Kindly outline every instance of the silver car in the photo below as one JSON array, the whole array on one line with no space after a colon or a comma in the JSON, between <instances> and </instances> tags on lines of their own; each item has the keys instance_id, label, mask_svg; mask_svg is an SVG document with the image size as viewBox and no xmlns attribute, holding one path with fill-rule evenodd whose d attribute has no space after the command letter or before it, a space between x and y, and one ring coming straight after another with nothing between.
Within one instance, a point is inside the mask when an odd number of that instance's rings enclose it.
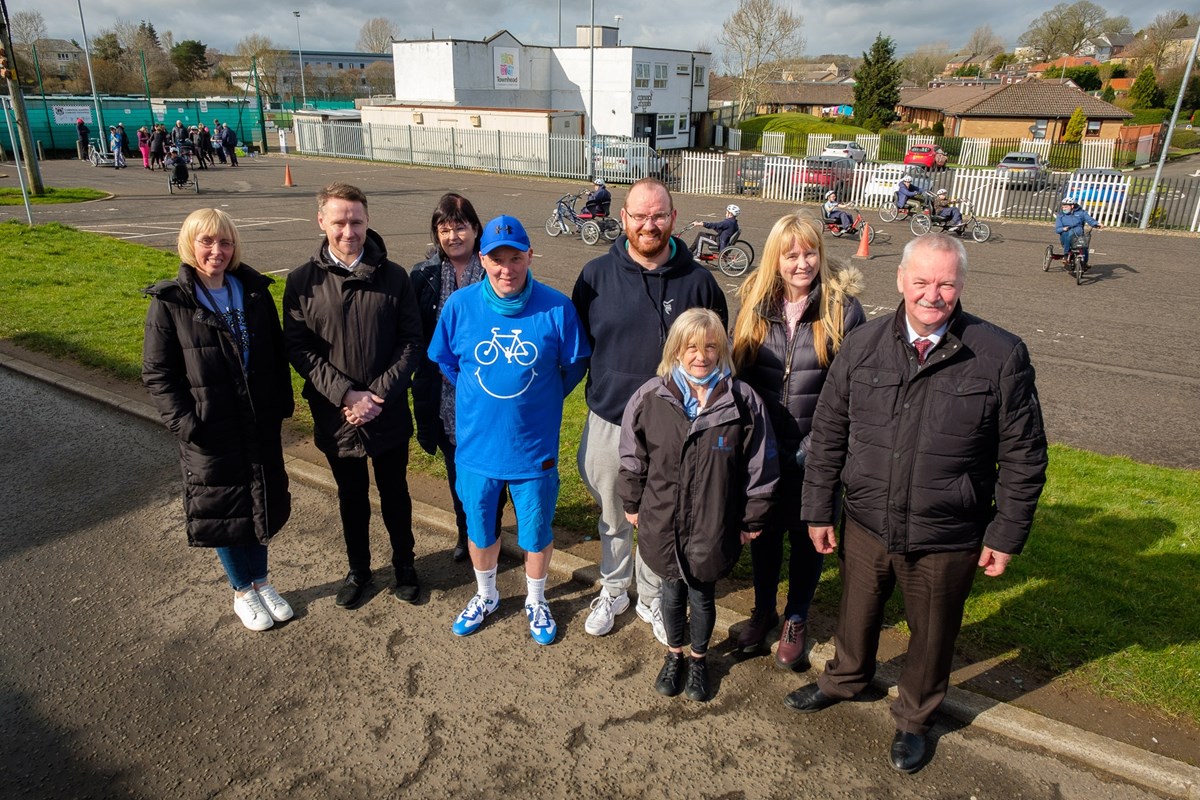
<instances>
[{"instance_id":1,"label":"silver car","mask_svg":"<svg viewBox=\"0 0 1200 800\"><path fill-rule=\"evenodd\" d=\"M1037 153L1031 152L1014 151L1009 153L1002 158L996 168L997 174L1001 177L1005 178L1008 185L1025 185L1040 191L1048 185L1050 176L1050 169L1047 161Z\"/></svg>"},{"instance_id":2,"label":"silver car","mask_svg":"<svg viewBox=\"0 0 1200 800\"><path fill-rule=\"evenodd\" d=\"M821 155L828 156L849 158L853 159L856 163L863 163L866 159L867 155L866 150L854 141L831 141L824 149Z\"/></svg>"}]
</instances>

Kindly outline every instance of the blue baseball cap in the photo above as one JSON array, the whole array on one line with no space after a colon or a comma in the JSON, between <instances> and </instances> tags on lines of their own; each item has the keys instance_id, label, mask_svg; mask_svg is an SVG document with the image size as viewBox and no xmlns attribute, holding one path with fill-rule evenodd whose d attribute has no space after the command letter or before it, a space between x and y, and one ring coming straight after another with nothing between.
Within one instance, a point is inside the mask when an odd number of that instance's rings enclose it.
<instances>
[{"instance_id":1,"label":"blue baseball cap","mask_svg":"<svg viewBox=\"0 0 1200 800\"><path fill-rule=\"evenodd\" d=\"M490 220L483 227L483 232L480 242L480 254L487 254L498 247L507 246L523 251L529 251L531 247L529 238L521 222L513 216L503 215Z\"/></svg>"}]
</instances>

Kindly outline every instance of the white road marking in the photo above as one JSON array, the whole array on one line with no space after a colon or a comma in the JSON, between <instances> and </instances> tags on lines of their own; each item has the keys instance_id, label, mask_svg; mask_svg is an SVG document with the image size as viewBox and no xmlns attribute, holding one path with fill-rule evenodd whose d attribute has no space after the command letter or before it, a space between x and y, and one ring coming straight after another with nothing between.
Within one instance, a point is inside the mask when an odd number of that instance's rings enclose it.
<instances>
[{"instance_id":1,"label":"white road marking","mask_svg":"<svg viewBox=\"0 0 1200 800\"><path fill-rule=\"evenodd\" d=\"M177 236L182 220L178 223L151 223L131 224L127 222L86 225L77 226L81 230L97 233L119 239L128 240L144 239L162 236ZM233 222L241 229L296 222L309 222L307 218L235 218Z\"/></svg>"}]
</instances>

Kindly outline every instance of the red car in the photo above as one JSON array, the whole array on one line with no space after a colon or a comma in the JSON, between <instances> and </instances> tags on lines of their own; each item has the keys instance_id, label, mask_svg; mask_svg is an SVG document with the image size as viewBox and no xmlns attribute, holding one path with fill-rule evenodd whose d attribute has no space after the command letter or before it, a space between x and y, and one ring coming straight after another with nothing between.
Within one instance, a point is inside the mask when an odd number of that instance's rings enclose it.
<instances>
[{"instance_id":1,"label":"red car","mask_svg":"<svg viewBox=\"0 0 1200 800\"><path fill-rule=\"evenodd\" d=\"M938 146L926 144L920 144L909 147L904 159L904 164L916 164L921 165L930 170L943 169L947 162L947 154Z\"/></svg>"}]
</instances>

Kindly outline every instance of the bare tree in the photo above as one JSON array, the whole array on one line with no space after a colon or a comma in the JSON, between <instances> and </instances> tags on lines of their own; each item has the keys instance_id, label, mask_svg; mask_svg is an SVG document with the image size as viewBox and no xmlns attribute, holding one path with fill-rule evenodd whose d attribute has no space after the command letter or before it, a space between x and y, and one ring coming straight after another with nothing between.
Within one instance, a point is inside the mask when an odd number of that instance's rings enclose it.
<instances>
[{"instance_id":1,"label":"bare tree","mask_svg":"<svg viewBox=\"0 0 1200 800\"><path fill-rule=\"evenodd\" d=\"M739 80L738 103L739 113L744 116L754 114L764 86L775 73L775 62L798 57L802 53L804 42L801 32L803 19L772 0L739 0L738 8L725 23L718 40L723 49L727 68Z\"/></svg>"},{"instance_id":2,"label":"bare tree","mask_svg":"<svg viewBox=\"0 0 1200 800\"><path fill-rule=\"evenodd\" d=\"M395 91L395 76L392 64L377 60L366 67L365 74L370 95L392 95Z\"/></svg>"},{"instance_id":3,"label":"bare tree","mask_svg":"<svg viewBox=\"0 0 1200 800\"><path fill-rule=\"evenodd\" d=\"M1183 11L1173 10L1156 16L1153 22L1139 33L1135 42L1130 49L1132 56L1138 59L1139 66L1150 65L1157 74L1163 66L1167 50L1171 42L1178 36L1177 29L1187 24L1187 16Z\"/></svg>"},{"instance_id":4,"label":"bare tree","mask_svg":"<svg viewBox=\"0 0 1200 800\"><path fill-rule=\"evenodd\" d=\"M935 77L943 73L950 56L948 46L944 41L920 46L917 50L900 60L904 78L911 81L919 86L925 86Z\"/></svg>"},{"instance_id":5,"label":"bare tree","mask_svg":"<svg viewBox=\"0 0 1200 800\"><path fill-rule=\"evenodd\" d=\"M975 56L991 58L997 54L1005 51L1004 41L996 35L990 25L985 24L976 28L972 33L965 47L965 52Z\"/></svg>"},{"instance_id":6,"label":"bare tree","mask_svg":"<svg viewBox=\"0 0 1200 800\"><path fill-rule=\"evenodd\" d=\"M230 60L231 74L235 87L253 84L253 78L249 77L252 64L257 67L259 92L266 97L276 97L280 95L280 90L284 77L291 76L293 86L300 86L300 80L296 71L297 63L287 55L265 35L252 34L237 42ZM232 70L240 71L241 75L233 75Z\"/></svg>"},{"instance_id":7,"label":"bare tree","mask_svg":"<svg viewBox=\"0 0 1200 800\"><path fill-rule=\"evenodd\" d=\"M1032 48L1039 58L1050 59L1065 55L1075 55L1087 40L1101 34L1130 32L1129 19L1123 16L1109 17L1104 9L1089 0L1078 0L1074 4L1059 3L1036 19L1019 39L1019 44Z\"/></svg>"},{"instance_id":8,"label":"bare tree","mask_svg":"<svg viewBox=\"0 0 1200 800\"><path fill-rule=\"evenodd\" d=\"M390 53L393 40L399 37L400 28L384 17L376 17L370 19L362 25L357 43L357 47L360 52L379 53Z\"/></svg>"},{"instance_id":9,"label":"bare tree","mask_svg":"<svg viewBox=\"0 0 1200 800\"><path fill-rule=\"evenodd\" d=\"M40 11L19 11L12 14L9 24L10 36L14 44L18 44L30 47L39 40L48 38L45 20Z\"/></svg>"}]
</instances>

